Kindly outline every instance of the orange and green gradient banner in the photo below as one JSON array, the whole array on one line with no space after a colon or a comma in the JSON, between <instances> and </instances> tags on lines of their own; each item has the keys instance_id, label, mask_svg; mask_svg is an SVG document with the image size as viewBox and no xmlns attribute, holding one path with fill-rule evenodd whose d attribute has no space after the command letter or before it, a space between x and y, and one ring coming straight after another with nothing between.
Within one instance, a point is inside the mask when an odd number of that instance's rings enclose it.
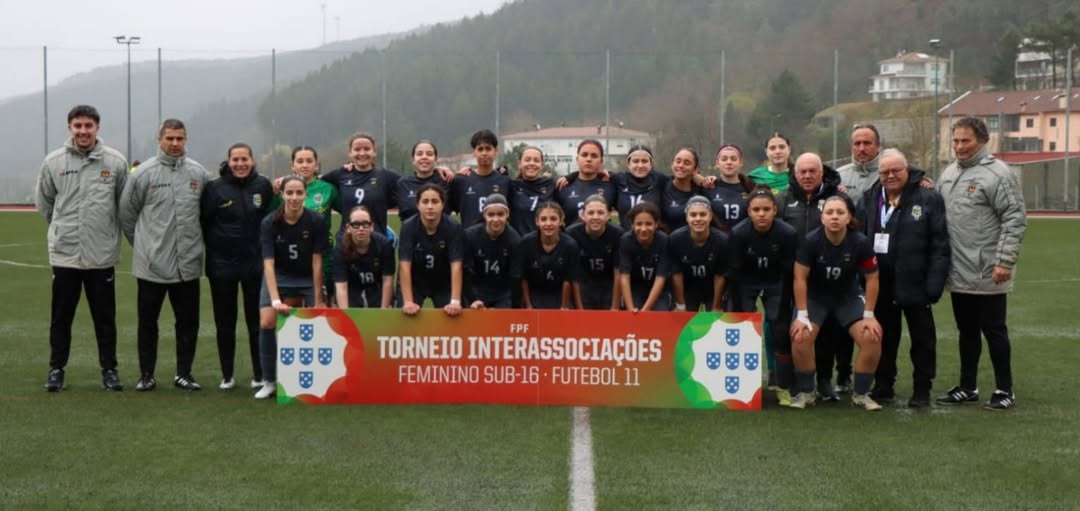
<instances>
[{"instance_id":1,"label":"orange and green gradient banner","mask_svg":"<svg viewBox=\"0 0 1080 511\"><path fill-rule=\"evenodd\" d=\"M414 317L406 316L396 309L300 309L278 320L278 400L282 403L297 401L310 404L439 403L489 403L493 404L755 409L761 408L761 316L757 314L670 312L639 313L602 311L468 310L455 319L438 310L424 310Z\"/></svg>"}]
</instances>

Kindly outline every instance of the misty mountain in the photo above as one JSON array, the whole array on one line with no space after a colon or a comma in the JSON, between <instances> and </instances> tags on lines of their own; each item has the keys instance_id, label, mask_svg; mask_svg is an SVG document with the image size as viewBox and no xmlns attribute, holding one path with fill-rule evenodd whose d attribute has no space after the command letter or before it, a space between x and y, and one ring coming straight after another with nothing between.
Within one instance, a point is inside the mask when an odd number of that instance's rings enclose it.
<instances>
[{"instance_id":1,"label":"misty mountain","mask_svg":"<svg viewBox=\"0 0 1080 511\"><path fill-rule=\"evenodd\" d=\"M390 41L407 34L387 34L333 43L311 50L280 52L276 55L276 70L272 70L270 55L230 59L167 60L168 49L162 65L162 116L181 118L190 128L189 152L191 156L213 170L231 143L242 139L256 146L269 143L256 118L257 107L270 95L272 72L276 72L276 85L280 88L356 51L385 47ZM24 200L27 188L32 185L44 155L62 144L67 137L66 112L76 104L93 104L102 114L100 137L121 152L126 152L126 65L99 68L71 76L48 89L49 113L49 148L44 148L43 97L38 93L8 98L0 102L0 118L7 120L0 125L0 177L7 185L0 188L0 203ZM158 122L158 76L157 61L132 63L132 126L134 159L144 160L155 154Z\"/></svg>"}]
</instances>

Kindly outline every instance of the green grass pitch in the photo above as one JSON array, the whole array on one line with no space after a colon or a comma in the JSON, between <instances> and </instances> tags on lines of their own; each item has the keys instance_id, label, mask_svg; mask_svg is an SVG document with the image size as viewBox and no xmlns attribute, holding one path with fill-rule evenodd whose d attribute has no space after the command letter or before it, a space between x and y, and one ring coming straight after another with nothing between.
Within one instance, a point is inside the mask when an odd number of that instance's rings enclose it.
<instances>
[{"instance_id":1,"label":"green grass pitch","mask_svg":"<svg viewBox=\"0 0 1080 511\"><path fill-rule=\"evenodd\" d=\"M8 304L0 334L0 509L567 509L571 412L561 407L450 406L283 406L254 401L246 387L251 371L244 347L237 347L237 390L221 391L209 295L204 281L199 346L194 373L205 389L190 394L169 385L175 360L169 307L163 308L157 392L136 394L135 289L127 246L117 278L120 375L128 390L111 394L101 390L89 312L80 306L65 392L47 395L41 388L48 369L49 274L43 221L36 213L0 213L0 303ZM770 396L762 413L603 408L592 412L597 507L604 509L1057 509L1080 507L1080 410L1071 393L1080 367L1080 328L1075 291L1080 285L1080 220L1031 220L1023 249L1016 292L1008 299L1018 406L1009 412L992 412L973 406L916 411L893 407L872 415L842 403L799 412L774 407ZM937 393L956 384L958 373L955 328L947 298L935 308L939 332ZM911 390L906 339L901 346L898 392L904 399ZM992 371L984 351L979 386L985 397L993 390Z\"/></svg>"}]
</instances>

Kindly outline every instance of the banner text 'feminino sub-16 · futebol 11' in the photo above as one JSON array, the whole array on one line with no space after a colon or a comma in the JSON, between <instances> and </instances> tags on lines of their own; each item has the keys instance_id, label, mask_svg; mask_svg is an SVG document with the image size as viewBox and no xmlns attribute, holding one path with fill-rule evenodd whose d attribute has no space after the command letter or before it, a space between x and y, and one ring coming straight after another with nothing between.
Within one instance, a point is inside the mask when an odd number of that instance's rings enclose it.
<instances>
[{"instance_id":1,"label":"banner text 'feminino sub-16 \u00b7 futebol 11'","mask_svg":"<svg viewBox=\"0 0 1080 511\"><path fill-rule=\"evenodd\" d=\"M493 404L755 409L761 408L761 315L753 313L644 312L511 310L468 310L454 319L437 309L424 310L412 318L392 309L299 309L278 321L278 399L280 403L351 404L489 403Z\"/></svg>"}]
</instances>

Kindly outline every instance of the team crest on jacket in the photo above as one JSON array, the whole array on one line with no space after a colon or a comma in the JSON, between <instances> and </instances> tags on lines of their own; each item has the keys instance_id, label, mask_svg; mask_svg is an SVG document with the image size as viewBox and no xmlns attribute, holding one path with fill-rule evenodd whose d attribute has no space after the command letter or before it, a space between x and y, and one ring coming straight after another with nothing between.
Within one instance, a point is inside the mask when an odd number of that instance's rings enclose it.
<instances>
[{"instance_id":1,"label":"team crest on jacket","mask_svg":"<svg viewBox=\"0 0 1080 511\"><path fill-rule=\"evenodd\" d=\"M912 207L911 215L915 221L919 221L922 215L922 211L921 206L917 205L916 205Z\"/></svg>"},{"instance_id":2,"label":"team crest on jacket","mask_svg":"<svg viewBox=\"0 0 1080 511\"><path fill-rule=\"evenodd\" d=\"M101 178L103 179L107 179L111 177L111 171L108 169L104 169L100 174Z\"/></svg>"},{"instance_id":3,"label":"team crest on jacket","mask_svg":"<svg viewBox=\"0 0 1080 511\"><path fill-rule=\"evenodd\" d=\"M190 187L193 192L198 192L199 187L199 183L196 181L191 181L190 183Z\"/></svg>"},{"instance_id":4,"label":"team crest on jacket","mask_svg":"<svg viewBox=\"0 0 1080 511\"><path fill-rule=\"evenodd\" d=\"M252 201L254 206L257 207L261 207L263 200L261 194L256 193L252 197Z\"/></svg>"},{"instance_id":5,"label":"team crest on jacket","mask_svg":"<svg viewBox=\"0 0 1080 511\"><path fill-rule=\"evenodd\" d=\"M972 194L976 192L977 188L974 184L968 187L967 192L968 194Z\"/></svg>"}]
</instances>

